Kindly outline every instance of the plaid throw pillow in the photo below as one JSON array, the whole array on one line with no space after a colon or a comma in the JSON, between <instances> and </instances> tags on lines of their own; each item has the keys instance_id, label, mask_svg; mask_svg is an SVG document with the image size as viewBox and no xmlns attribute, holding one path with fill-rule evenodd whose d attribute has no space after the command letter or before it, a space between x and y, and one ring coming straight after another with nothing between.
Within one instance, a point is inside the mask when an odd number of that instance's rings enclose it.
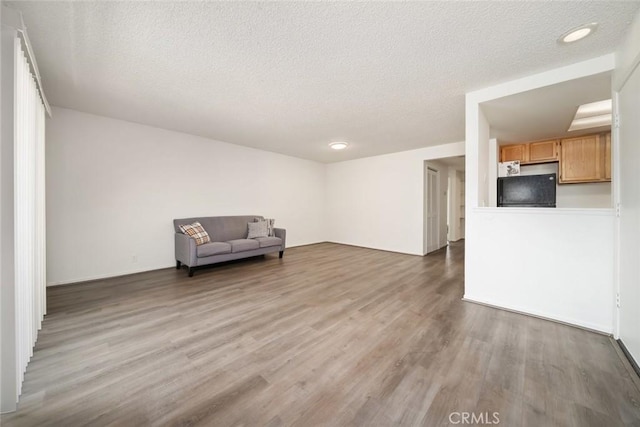
<instances>
[{"instance_id":1,"label":"plaid throw pillow","mask_svg":"<svg viewBox=\"0 0 640 427\"><path fill-rule=\"evenodd\" d=\"M196 245L201 245L210 242L210 238L208 234L199 222L194 222L193 224L185 225L180 225L179 227L182 232L192 238L196 240Z\"/></svg>"}]
</instances>

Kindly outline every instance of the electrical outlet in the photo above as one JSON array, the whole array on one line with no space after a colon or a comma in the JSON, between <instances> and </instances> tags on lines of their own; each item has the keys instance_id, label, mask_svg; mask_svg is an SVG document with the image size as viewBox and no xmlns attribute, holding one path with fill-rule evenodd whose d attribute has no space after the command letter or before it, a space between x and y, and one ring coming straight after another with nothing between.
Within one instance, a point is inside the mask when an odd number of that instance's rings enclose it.
<instances>
[{"instance_id":1,"label":"electrical outlet","mask_svg":"<svg viewBox=\"0 0 640 427\"><path fill-rule=\"evenodd\" d=\"M616 295L616 304L617 308L620 308L620 295L618 292Z\"/></svg>"}]
</instances>

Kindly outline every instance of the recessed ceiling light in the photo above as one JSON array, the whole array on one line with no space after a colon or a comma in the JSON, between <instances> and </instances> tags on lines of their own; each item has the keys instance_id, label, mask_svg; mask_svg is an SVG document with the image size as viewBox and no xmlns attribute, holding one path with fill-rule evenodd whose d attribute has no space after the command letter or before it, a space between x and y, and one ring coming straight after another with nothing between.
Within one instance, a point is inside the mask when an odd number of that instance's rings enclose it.
<instances>
[{"instance_id":1,"label":"recessed ceiling light","mask_svg":"<svg viewBox=\"0 0 640 427\"><path fill-rule=\"evenodd\" d=\"M342 150L346 148L347 148L348 144L347 142L333 142L329 144L330 148L331 148L335 150Z\"/></svg>"},{"instance_id":2,"label":"recessed ceiling light","mask_svg":"<svg viewBox=\"0 0 640 427\"><path fill-rule=\"evenodd\" d=\"M585 24L578 27L572 29L561 35L557 42L564 44L575 42L584 38L593 33L597 29L598 24L594 22L594 23Z\"/></svg>"}]
</instances>

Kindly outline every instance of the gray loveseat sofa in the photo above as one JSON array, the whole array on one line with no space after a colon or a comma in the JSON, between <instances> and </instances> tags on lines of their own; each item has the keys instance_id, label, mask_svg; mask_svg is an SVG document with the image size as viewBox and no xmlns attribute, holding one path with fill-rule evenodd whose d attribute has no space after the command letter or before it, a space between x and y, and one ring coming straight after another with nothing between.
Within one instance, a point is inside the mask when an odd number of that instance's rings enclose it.
<instances>
[{"instance_id":1,"label":"gray loveseat sofa","mask_svg":"<svg viewBox=\"0 0 640 427\"><path fill-rule=\"evenodd\" d=\"M247 239L248 229L247 224L262 216L250 215L252 216L227 216L174 219L176 268L180 269L182 264L187 265L189 277L193 276L194 271L199 267L221 262L262 255L273 252L279 252L279 258L283 257L286 241L286 229L274 228L274 236L251 239ZM198 221L210 236L211 242L197 246L194 239L182 233L179 226L193 223Z\"/></svg>"}]
</instances>

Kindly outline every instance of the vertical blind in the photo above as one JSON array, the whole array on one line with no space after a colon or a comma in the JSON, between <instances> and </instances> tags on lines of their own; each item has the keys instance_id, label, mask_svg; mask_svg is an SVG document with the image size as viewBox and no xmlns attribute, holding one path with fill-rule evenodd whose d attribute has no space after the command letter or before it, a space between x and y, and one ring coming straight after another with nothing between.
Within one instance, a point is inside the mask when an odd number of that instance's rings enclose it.
<instances>
[{"instance_id":1,"label":"vertical blind","mask_svg":"<svg viewBox=\"0 0 640 427\"><path fill-rule=\"evenodd\" d=\"M46 310L46 247L45 222L45 107L39 92L32 68L27 60L20 38L16 37L14 65L15 76L14 107L14 170L15 248L15 287L17 390L20 396L25 372L33 350Z\"/></svg>"}]
</instances>

